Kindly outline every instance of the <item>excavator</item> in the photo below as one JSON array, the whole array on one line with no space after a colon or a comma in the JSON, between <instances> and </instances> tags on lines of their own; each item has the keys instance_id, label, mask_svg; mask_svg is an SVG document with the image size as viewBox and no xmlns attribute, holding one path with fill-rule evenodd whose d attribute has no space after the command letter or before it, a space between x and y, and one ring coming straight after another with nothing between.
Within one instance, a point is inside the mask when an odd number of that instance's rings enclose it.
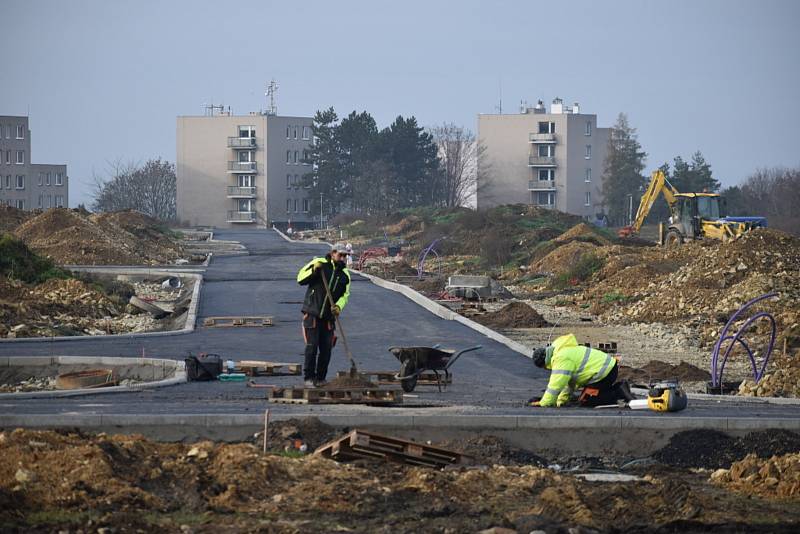
<instances>
[{"instance_id":1,"label":"excavator","mask_svg":"<svg viewBox=\"0 0 800 534\"><path fill-rule=\"evenodd\" d=\"M707 238L728 241L736 238L756 227L766 226L766 217L726 217L724 213L725 205L719 194L703 192L699 193L680 193L667 179L662 170L657 170L652 173L650 182L643 196L632 224L619 230L619 237L627 237L638 233L659 194L663 193L671 214L668 225L659 222L659 244L669 247L678 246L687 241Z\"/></svg>"}]
</instances>

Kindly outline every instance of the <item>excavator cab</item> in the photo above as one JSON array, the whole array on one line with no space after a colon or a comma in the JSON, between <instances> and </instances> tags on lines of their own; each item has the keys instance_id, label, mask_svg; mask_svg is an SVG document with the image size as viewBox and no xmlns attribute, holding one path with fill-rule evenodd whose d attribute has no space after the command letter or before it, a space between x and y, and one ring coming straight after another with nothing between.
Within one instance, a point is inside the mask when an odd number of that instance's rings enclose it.
<instances>
[{"instance_id":1,"label":"excavator cab","mask_svg":"<svg viewBox=\"0 0 800 534\"><path fill-rule=\"evenodd\" d=\"M704 230L703 221L715 221L721 218L720 196L712 193L675 193L672 208L673 216L663 243L669 246L680 245L683 241L697 239L703 236Z\"/></svg>"}]
</instances>

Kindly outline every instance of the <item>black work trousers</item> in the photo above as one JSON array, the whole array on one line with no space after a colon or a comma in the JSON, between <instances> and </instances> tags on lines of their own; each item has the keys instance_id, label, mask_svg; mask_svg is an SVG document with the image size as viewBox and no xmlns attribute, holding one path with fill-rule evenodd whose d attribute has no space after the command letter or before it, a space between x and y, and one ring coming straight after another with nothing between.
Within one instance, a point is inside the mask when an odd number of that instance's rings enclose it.
<instances>
[{"instance_id":1,"label":"black work trousers","mask_svg":"<svg viewBox=\"0 0 800 534\"><path fill-rule=\"evenodd\" d=\"M597 406L614 404L619 400L625 398L619 389L620 385L616 383L618 375L618 365L616 362L608 375L596 383L588 384L584 387L579 400L581 405L590 407Z\"/></svg>"},{"instance_id":2,"label":"black work trousers","mask_svg":"<svg viewBox=\"0 0 800 534\"><path fill-rule=\"evenodd\" d=\"M332 350L335 343L335 322L331 320L324 320L309 314L305 314L303 320L303 333L305 344L304 379L309 380L322 381L326 378Z\"/></svg>"}]
</instances>

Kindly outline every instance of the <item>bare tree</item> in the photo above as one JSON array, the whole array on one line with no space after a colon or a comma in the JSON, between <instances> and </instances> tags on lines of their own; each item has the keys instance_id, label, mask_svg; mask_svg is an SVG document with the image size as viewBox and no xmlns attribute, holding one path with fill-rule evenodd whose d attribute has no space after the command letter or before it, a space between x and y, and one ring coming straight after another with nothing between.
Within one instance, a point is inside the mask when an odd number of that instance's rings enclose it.
<instances>
[{"instance_id":1,"label":"bare tree","mask_svg":"<svg viewBox=\"0 0 800 534\"><path fill-rule=\"evenodd\" d=\"M111 167L111 177L107 179L95 176L95 185L92 208L96 211L117 211L127 209L133 209L163 221L175 220L176 214L176 177L174 164L160 159L149 160L142 166L132 163L124 164L120 162L113 163Z\"/></svg>"},{"instance_id":2,"label":"bare tree","mask_svg":"<svg viewBox=\"0 0 800 534\"><path fill-rule=\"evenodd\" d=\"M485 149L470 130L452 123L445 123L430 129L438 149L438 154L440 161L440 182L437 195L445 206L453 207L466 205L471 197L475 195L477 189L479 170L483 170L484 166L479 167L479 161Z\"/></svg>"}]
</instances>

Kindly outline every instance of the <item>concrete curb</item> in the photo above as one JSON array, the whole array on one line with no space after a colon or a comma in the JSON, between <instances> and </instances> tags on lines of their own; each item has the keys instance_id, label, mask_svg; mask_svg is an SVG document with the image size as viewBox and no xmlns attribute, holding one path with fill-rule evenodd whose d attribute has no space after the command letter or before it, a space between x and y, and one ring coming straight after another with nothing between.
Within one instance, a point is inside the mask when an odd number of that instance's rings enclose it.
<instances>
[{"instance_id":1,"label":"concrete curb","mask_svg":"<svg viewBox=\"0 0 800 534\"><path fill-rule=\"evenodd\" d=\"M85 335L81 336L67 336L37 337L14 339L0 338L0 343L11 344L39 343L57 341L83 341L87 339L133 339L151 337L159 337L185 334L194 332L199 304L200 290L204 279L203 275L198 272L171 270L149 270L145 273L140 269L129 268L109 271L96 270L92 269L85 272L110 272L114 274L129 274L134 275L138 274L165 275L179 274L195 279L191 300L183 329L152 332L143 332L94 336Z\"/></svg>"},{"instance_id":2,"label":"concrete curb","mask_svg":"<svg viewBox=\"0 0 800 534\"><path fill-rule=\"evenodd\" d=\"M411 429L440 428L465 429L477 431L532 430L572 431L577 430L624 430L628 429L664 431L669 430L713 429L723 431L749 431L780 428L800 431L800 418L769 418L757 416L742 418L686 417L666 415L645 417L639 416L611 416L599 417L576 415L555 416L453 415L447 417L424 415L328 415L313 413L277 413L270 416L271 421L278 421L308 417L315 417L325 424L337 427L361 427L378 426ZM176 427L191 425L210 428L225 427L263 427L264 414L143 414L0 414L0 427L80 427L85 430L92 427L129 426Z\"/></svg>"},{"instance_id":3,"label":"concrete curb","mask_svg":"<svg viewBox=\"0 0 800 534\"><path fill-rule=\"evenodd\" d=\"M109 366L139 365L159 367L165 375L170 369L175 376L151 382L143 382L134 386L113 386L105 388L101 388L66 390L52 390L10 393L0 393L0 400L36 399L41 398L58 398L111 393L128 393L174 385L186 382L185 362L179 360L144 358L69 356L50 356L46 357L0 357L0 367L10 367L14 365L26 365L26 366L63 364Z\"/></svg>"},{"instance_id":4,"label":"concrete curb","mask_svg":"<svg viewBox=\"0 0 800 534\"><path fill-rule=\"evenodd\" d=\"M364 277L380 287L400 293L427 310L443 319L456 321L492 339L529 358L533 357L531 349L487 327L469 319L432 300L409 287L399 283L391 282L370 274L355 270L351 271Z\"/></svg>"},{"instance_id":5,"label":"concrete curb","mask_svg":"<svg viewBox=\"0 0 800 534\"><path fill-rule=\"evenodd\" d=\"M327 242L321 241L312 242L301 240L294 240L289 237L277 228L273 226L272 229L279 234L278 235L288 242L293 243L298 243L314 245L314 244L325 245L331 248L332 244Z\"/></svg>"}]
</instances>

